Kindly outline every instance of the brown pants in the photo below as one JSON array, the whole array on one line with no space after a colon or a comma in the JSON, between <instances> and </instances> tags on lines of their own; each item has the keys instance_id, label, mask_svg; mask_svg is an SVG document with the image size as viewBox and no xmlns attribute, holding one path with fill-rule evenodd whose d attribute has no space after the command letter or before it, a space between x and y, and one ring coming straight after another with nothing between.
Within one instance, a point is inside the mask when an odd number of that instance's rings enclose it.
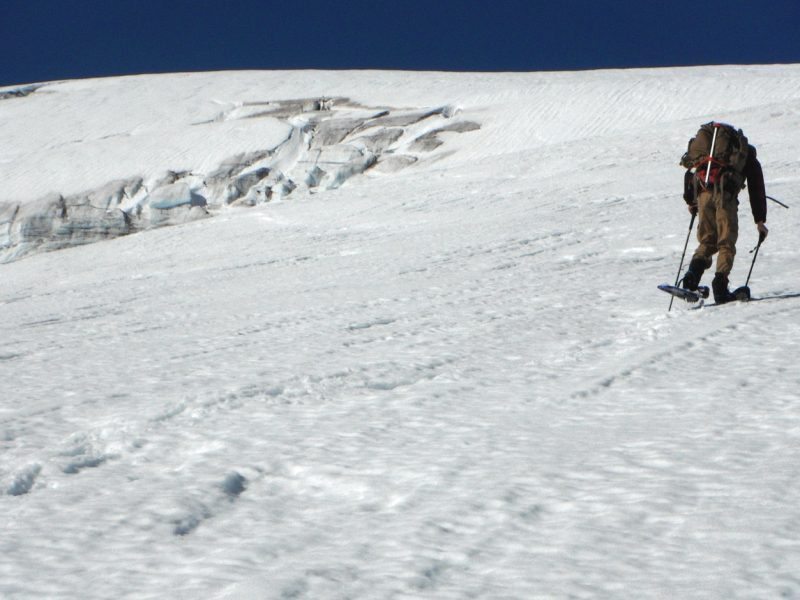
<instances>
[{"instance_id":1,"label":"brown pants","mask_svg":"<svg viewBox=\"0 0 800 600\"><path fill-rule=\"evenodd\" d=\"M698 211L698 225L697 236L699 244L692 258L705 260L707 269L712 265L712 256L718 252L716 271L728 275L732 270L736 249L735 245L738 237L738 201L736 197L728 193L723 194L713 191L704 191L699 194L697 199Z\"/></svg>"}]
</instances>

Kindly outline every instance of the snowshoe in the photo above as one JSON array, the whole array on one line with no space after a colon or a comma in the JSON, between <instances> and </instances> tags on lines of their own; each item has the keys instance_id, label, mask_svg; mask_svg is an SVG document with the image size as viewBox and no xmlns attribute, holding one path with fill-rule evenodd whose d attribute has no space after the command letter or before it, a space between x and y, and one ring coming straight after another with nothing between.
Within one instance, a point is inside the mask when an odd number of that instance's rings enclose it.
<instances>
[{"instance_id":1,"label":"snowshoe","mask_svg":"<svg viewBox=\"0 0 800 600\"><path fill-rule=\"evenodd\" d=\"M691 303L701 302L709 296L709 288L706 286L700 286L695 290L690 290L669 284L659 284L658 288L674 296Z\"/></svg>"}]
</instances>

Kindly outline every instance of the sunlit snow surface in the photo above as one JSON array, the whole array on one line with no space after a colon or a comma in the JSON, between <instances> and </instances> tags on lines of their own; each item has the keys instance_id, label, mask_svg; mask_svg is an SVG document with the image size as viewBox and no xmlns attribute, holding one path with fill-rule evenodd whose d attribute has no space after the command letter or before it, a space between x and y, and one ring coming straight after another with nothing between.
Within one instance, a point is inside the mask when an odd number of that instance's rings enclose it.
<instances>
[{"instance_id":1,"label":"sunlit snow surface","mask_svg":"<svg viewBox=\"0 0 800 600\"><path fill-rule=\"evenodd\" d=\"M361 106L410 111L447 106L447 117L481 126L440 134L441 145L415 148L398 137L388 149L415 157L397 169L370 168L336 186L299 185L291 194L248 207L220 204L205 218L0 264L0 595L4 598L306 598L311 599L800 598L800 196L800 67L778 66L511 75L360 72L221 73L62 82L0 99L0 201L28 207L52 192L66 196L129 177L156 178L165 170L213 171L230 156L279 145L289 131L277 120L216 118L258 103L307 98L347 98ZM677 162L696 126L712 119L734 122L758 147L770 193L793 207L770 206L770 236L758 255L750 283L758 302L692 310L655 289L656 284L674 280L689 225ZM734 286L746 279L756 235L744 192ZM188 132L205 121L212 136Z\"/></svg>"}]
</instances>

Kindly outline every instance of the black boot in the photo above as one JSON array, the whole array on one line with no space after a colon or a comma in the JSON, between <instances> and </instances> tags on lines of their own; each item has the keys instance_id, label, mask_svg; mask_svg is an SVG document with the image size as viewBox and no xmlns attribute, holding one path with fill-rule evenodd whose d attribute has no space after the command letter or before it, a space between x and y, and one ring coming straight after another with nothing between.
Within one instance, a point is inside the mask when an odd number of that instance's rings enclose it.
<instances>
[{"instance_id":1,"label":"black boot","mask_svg":"<svg viewBox=\"0 0 800 600\"><path fill-rule=\"evenodd\" d=\"M682 280L682 287L688 290L696 291L703 274L707 266L706 260L694 258L690 263L687 271Z\"/></svg>"},{"instance_id":2,"label":"black boot","mask_svg":"<svg viewBox=\"0 0 800 600\"><path fill-rule=\"evenodd\" d=\"M736 295L729 291L728 286L728 276L722 273L717 272L712 282L712 288L715 302L718 304L726 303L737 299Z\"/></svg>"}]
</instances>

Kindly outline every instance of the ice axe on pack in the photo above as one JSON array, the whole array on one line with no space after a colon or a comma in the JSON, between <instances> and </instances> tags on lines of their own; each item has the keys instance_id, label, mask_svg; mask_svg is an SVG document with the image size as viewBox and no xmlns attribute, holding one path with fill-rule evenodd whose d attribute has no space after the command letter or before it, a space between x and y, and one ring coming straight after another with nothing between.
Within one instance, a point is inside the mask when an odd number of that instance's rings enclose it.
<instances>
[{"instance_id":1,"label":"ice axe on pack","mask_svg":"<svg viewBox=\"0 0 800 600\"><path fill-rule=\"evenodd\" d=\"M710 153L708 157L708 165L706 168L705 178L704 185L708 186L711 169L714 160L713 158L716 140L717 135L719 128L715 123L714 130L710 149Z\"/></svg>"}]
</instances>

